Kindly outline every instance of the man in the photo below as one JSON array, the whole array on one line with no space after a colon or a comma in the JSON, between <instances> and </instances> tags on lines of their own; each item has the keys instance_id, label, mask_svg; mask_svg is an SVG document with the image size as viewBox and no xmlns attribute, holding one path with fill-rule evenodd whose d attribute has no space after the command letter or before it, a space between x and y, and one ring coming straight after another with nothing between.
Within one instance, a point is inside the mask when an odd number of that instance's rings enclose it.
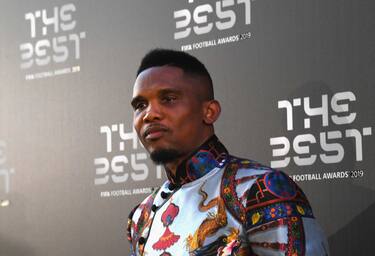
<instances>
[{"instance_id":1,"label":"man","mask_svg":"<svg viewBox=\"0 0 375 256\"><path fill-rule=\"evenodd\" d=\"M310 206L301 189L285 174L251 160L241 159L230 155L215 135L213 125L220 115L220 103L214 99L212 80L204 65L194 57L182 52L157 49L148 53L143 59L138 70L131 103L134 110L134 126L140 139L154 162L164 165L168 180L130 213L128 224L128 238L131 244L131 255L158 255L162 256L201 255L328 255L328 245L322 232L315 220Z\"/></svg>"}]
</instances>

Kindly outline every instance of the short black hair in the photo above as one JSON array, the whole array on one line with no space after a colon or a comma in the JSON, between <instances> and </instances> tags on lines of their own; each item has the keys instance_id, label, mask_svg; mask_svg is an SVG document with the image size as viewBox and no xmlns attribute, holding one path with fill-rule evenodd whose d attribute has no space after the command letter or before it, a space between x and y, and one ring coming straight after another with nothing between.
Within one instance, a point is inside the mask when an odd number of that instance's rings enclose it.
<instances>
[{"instance_id":1,"label":"short black hair","mask_svg":"<svg viewBox=\"0 0 375 256\"><path fill-rule=\"evenodd\" d=\"M190 75L203 77L208 80L207 92L208 100L214 99L213 84L211 77L208 71L202 62L195 57L185 52L168 49L157 48L148 52L142 59L139 67L137 71L137 76L143 71L149 68L156 67L165 66L169 66L181 68L184 72Z\"/></svg>"}]
</instances>

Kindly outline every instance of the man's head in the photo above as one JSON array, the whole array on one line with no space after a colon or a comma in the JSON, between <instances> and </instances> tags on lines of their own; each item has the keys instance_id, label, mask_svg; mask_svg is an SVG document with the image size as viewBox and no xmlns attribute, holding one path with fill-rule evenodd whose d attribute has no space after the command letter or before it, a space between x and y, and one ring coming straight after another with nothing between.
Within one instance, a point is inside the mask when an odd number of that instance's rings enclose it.
<instances>
[{"instance_id":1,"label":"man's head","mask_svg":"<svg viewBox=\"0 0 375 256\"><path fill-rule=\"evenodd\" d=\"M217 119L220 113L220 105L214 98L211 77L202 63L194 57L186 53L171 50L157 49L148 53L143 59L137 72L137 76L133 90L133 98L131 103L134 110L134 126L141 141L155 162L164 163L174 162L189 155L214 133L213 124Z\"/></svg>"}]
</instances>

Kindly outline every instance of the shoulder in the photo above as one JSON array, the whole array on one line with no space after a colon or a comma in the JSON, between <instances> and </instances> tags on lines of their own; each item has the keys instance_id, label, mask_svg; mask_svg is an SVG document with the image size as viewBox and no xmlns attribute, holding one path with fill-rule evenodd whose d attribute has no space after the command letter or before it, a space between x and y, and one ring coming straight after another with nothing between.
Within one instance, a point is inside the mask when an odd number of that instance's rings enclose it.
<instances>
[{"instance_id":1,"label":"shoulder","mask_svg":"<svg viewBox=\"0 0 375 256\"><path fill-rule=\"evenodd\" d=\"M245 192L246 190L251 194L259 192L266 192L270 198L276 198L282 200L290 200L294 199L298 196L306 198L302 191L296 183L284 172L280 170L277 170L253 160L234 157L231 157L229 162L223 175L223 180L226 185L229 182L235 184L238 192ZM241 186L241 188L237 187Z\"/></svg>"},{"instance_id":2,"label":"shoulder","mask_svg":"<svg viewBox=\"0 0 375 256\"><path fill-rule=\"evenodd\" d=\"M221 189L221 197L223 198L228 210L236 219L242 223L245 223L246 215L246 211L247 195L249 190L258 178L271 171L273 171L268 167L263 165L253 160L245 159L232 156L229 156L222 176Z\"/></svg>"},{"instance_id":3,"label":"shoulder","mask_svg":"<svg viewBox=\"0 0 375 256\"><path fill-rule=\"evenodd\" d=\"M275 170L258 162L253 160L240 158L232 156L230 156L228 163L224 171L223 176L223 186L236 186L237 193L240 193L252 186L256 180L264 176L269 173L274 172Z\"/></svg>"},{"instance_id":4,"label":"shoulder","mask_svg":"<svg viewBox=\"0 0 375 256\"><path fill-rule=\"evenodd\" d=\"M238 215L246 224L248 228L255 225L261 225L263 221L270 221L281 217L296 216L313 217L312 211L308 201L305 195L301 189L287 174L282 171L274 169L253 160L231 157L223 176L222 185L222 196L227 198L234 198L230 202L230 208L238 209L236 212L232 210L234 214Z\"/></svg>"}]
</instances>

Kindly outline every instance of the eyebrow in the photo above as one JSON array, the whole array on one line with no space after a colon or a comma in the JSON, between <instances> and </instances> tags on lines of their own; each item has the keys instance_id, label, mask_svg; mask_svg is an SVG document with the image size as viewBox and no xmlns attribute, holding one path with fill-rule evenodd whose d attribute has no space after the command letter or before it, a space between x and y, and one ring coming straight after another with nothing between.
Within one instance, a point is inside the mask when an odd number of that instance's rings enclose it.
<instances>
[{"instance_id":1,"label":"eyebrow","mask_svg":"<svg viewBox=\"0 0 375 256\"><path fill-rule=\"evenodd\" d=\"M181 90L176 89L166 88L167 89L162 89L158 91L158 96L162 96L173 93L174 94L178 95L182 95L183 94ZM135 109L136 104L142 101L146 101L148 100L144 97L140 95L135 97L131 100L131 104Z\"/></svg>"},{"instance_id":2,"label":"eyebrow","mask_svg":"<svg viewBox=\"0 0 375 256\"><path fill-rule=\"evenodd\" d=\"M183 94L181 90L175 89L167 88L165 89L161 89L158 93L159 96L161 96L172 93L174 94L181 95Z\"/></svg>"}]
</instances>

